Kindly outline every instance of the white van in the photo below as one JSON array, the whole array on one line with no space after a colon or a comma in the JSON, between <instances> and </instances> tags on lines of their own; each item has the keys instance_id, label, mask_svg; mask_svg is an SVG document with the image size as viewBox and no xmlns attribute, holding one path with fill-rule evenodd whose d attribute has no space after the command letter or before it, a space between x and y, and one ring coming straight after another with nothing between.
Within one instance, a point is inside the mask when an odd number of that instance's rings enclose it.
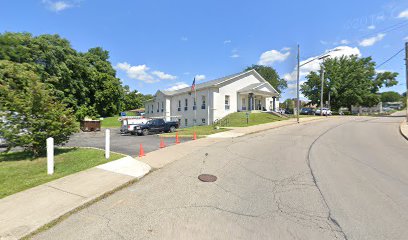
<instances>
[{"instance_id":1,"label":"white van","mask_svg":"<svg viewBox=\"0 0 408 240\"><path fill-rule=\"evenodd\" d=\"M122 134L126 134L129 133L133 134L133 129L136 125L145 124L146 124L149 119L141 117L123 117L119 119L122 122L120 131Z\"/></svg>"}]
</instances>

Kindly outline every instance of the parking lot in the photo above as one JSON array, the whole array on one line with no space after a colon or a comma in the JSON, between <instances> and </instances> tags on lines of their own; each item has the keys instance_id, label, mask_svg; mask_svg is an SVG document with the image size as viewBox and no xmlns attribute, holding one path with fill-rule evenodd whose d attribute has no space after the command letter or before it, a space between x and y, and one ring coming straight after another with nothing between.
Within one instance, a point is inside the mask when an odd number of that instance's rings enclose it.
<instances>
[{"instance_id":1,"label":"parking lot","mask_svg":"<svg viewBox=\"0 0 408 240\"><path fill-rule=\"evenodd\" d=\"M111 151L120 153L132 156L137 156L139 153L139 145L142 144L145 152L146 153L159 149L160 143L160 137L157 135L140 136L128 135L122 135L119 133L119 129L111 129ZM70 147L94 147L104 149L105 147L105 131L103 130L99 132L80 132L72 135L69 141L65 146ZM167 146L175 144L175 138L174 137L170 138L162 138ZM190 141L192 138L180 138L180 142Z\"/></svg>"}]
</instances>

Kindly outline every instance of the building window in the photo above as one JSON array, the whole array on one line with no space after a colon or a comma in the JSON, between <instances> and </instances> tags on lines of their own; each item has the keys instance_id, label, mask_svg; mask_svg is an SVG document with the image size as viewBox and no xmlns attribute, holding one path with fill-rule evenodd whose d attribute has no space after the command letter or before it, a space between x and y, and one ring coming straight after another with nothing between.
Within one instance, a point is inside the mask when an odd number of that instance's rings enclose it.
<instances>
[{"instance_id":1,"label":"building window","mask_svg":"<svg viewBox=\"0 0 408 240\"><path fill-rule=\"evenodd\" d=\"M161 112L164 112L164 102L162 100L161 108Z\"/></svg>"},{"instance_id":2,"label":"building window","mask_svg":"<svg viewBox=\"0 0 408 240\"><path fill-rule=\"evenodd\" d=\"M157 112L159 112L159 102L157 102Z\"/></svg>"},{"instance_id":3,"label":"building window","mask_svg":"<svg viewBox=\"0 0 408 240\"><path fill-rule=\"evenodd\" d=\"M205 124L206 123L206 119L204 118L202 118L202 123Z\"/></svg>"},{"instance_id":4,"label":"building window","mask_svg":"<svg viewBox=\"0 0 408 240\"><path fill-rule=\"evenodd\" d=\"M184 109L185 111L188 110L188 99L185 99L185 105Z\"/></svg>"},{"instance_id":5,"label":"building window","mask_svg":"<svg viewBox=\"0 0 408 240\"><path fill-rule=\"evenodd\" d=\"M246 111L246 99L244 98L242 98L242 110L245 111Z\"/></svg>"},{"instance_id":6,"label":"building window","mask_svg":"<svg viewBox=\"0 0 408 240\"><path fill-rule=\"evenodd\" d=\"M154 105L152 103L151 108L151 113L153 113L153 111Z\"/></svg>"},{"instance_id":7,"label":"building window","mask_svg":"<svg viewBox=\"0 0 408 240\"><path fill-rule=\"evenodd\" d=\"M202 102L201 109L206 109L206 100L205 96L202 96Z\"/></svg>"},{"instance_id":8,"label":"building window","mask_svg":"<svg viewBox=\"0 0 408 240\"><path fill-rule=\"evenodd\" d=\"M178 103L178 111L181 111L181 100L179 100Z\"/></svg>"},{"instance_id":9,"label":"building window","mask_svg":"<svg viewBox=\"0 0 408 240\"><path fill-rule=\"evenodd\" d=\"M179 117L178 121L179 127L181 124L181 119Z\"/></svg>"},{"instance_id":10,"label":"building window","mask_svg":"<svg viewBox=\"0 0 408 240\"><path fill-rule=\"evenodd\" d=\"M193 104L193 110L196 110L196 99L194 97Z\"/></svg>"},{"instance_id":11,"label":"building window","mask_svg":"<svg viewBox=\"0 0 408 240\"><path fill-rule=\"evenodd\" d=\"M188 120L189 119L185 118L185 126L189 125L188 124Z\"/></svg>"},{"instance_id":12,"label":"building window","mask_svg":"<svg viewBox=\"0 0 408 240\"><path fill-rule=\"evenodd\" d=\"M230 96L229 95L225 95L225 110L229 110L230 108Z\"/></svg>"}]
</instances>

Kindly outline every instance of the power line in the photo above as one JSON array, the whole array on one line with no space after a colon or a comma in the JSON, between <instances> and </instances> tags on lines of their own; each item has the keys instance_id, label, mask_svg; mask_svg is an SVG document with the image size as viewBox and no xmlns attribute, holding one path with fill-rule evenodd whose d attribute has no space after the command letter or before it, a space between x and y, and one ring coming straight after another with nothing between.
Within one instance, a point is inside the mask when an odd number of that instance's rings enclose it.
<instances>
[{"instance_id":1,"label":"power line","mask_svg":"<svg viewBox=\"0 0 408 240\"><path fill-rule=\"evenodd\" d=\"M391 60L404 50L404 48L403 48L389 58L377 66L377 69Z\"/></svg>"},{"instance_id":2,"label":"power line","mask_svg":"<svg viewBox=\"0 0 408 240\"><path fill-rule=\"evenodd\" d=\"M403 27L408 26L408 19L407 21L403 21L398 23L382 29L369 33L359 36L359 38L365 38L365 37L381 33L387 33L398 29Z\"/></svg>"}]
</instances>

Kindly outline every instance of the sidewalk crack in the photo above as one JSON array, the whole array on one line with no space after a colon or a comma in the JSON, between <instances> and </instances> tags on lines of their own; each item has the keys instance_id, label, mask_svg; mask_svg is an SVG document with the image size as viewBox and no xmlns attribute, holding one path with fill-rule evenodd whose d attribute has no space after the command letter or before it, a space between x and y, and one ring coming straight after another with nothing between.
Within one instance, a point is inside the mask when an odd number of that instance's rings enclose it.
<instances>
[{"instance_id":1,"label":"sidewalk crack","mask_svg":"<svg viewBox=\"0 0 408 240\"><path fill-rule=\"evenodd\" d=\"M50 185L44 184L46 186L60 191L70 194L81 197L82 198L86 198L88 197L84 196L74 193L58 188Z\"/></svg>"}]
</instances>

